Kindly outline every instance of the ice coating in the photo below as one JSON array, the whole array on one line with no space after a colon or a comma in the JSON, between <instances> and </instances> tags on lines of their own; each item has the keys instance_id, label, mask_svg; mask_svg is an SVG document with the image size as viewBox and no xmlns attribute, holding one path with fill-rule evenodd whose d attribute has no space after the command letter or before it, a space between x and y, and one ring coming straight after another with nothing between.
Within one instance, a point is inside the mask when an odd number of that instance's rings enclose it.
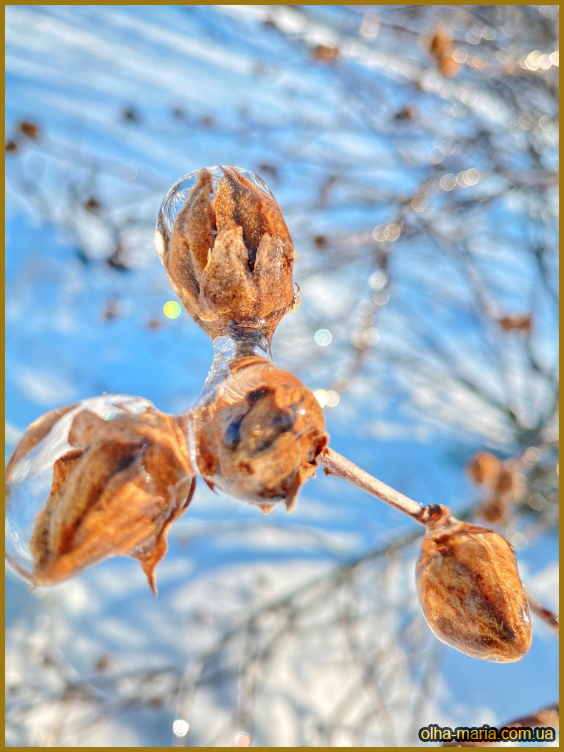
<instances>
[{"instance_id":1,"label":"ice coating","mask_svg":"<svg viewBox=\"0 0 564 752\"><path fill-rule=\"evenodd\" d=\"M251 329L252 338L221 338L216 341L216 357L202 397L194 408L175 418L159 412L148 400L121 395L105 395L51 411L30 426L15 449L6 469L6 556L15 569L33 584L51 586L112 555L127 555L139 560L155 592L155 567L167 551L166 536L170 525L184 513L192 497L196 474L233 495L258 504L267 511L274 502L283 499L291 508L303 483L316 471L317 457L327 441L321 408L309 390L293 375L276 367L268 357L270 340Z\"/></svg>"},{"instance_id":2,"label":"ice coating","mask_svg":"<svg viewBox=\"0 0 564 752\"><path fill-rule=\"evenodd\" d=\"M292 277L293 260L297 258L288 229L272 193L260 178L247 170L231 166L217 166L199 170L179 180L167 194L161 207L155 233L156 247L170 279L179 297L189 313L212 339L226 335L229 327L240 326L261 328L271 337L281 318L297 306Z\"/></svg>"},{"instance_id":3,"label":"ice coating","mask_svg":"<svg viewBox=\"0 0 564 752\"><path fill-rule=\"evenodd\" d=\"M6 475L7 505L6 532L8 558L16 570L35 585L49 585L63 580L112 555L128 555L138 559L155 591L155 567L166 551L166 535L170 524L187 509L198 473L211 486L261 506L265 512L281 499L291 509L302 485L315 472L318 456L328 442L322 410L311 392L294 375L277 367L271 360L271 337L281 317L298 306L291 275L295 254L290 235L272 193L258 176L241 168L222 166L202 169L178 181L165 197L158 219L154 241L172 283L189 313L213 340L216 355L202 395L195 407L176 417L162 414L144 398L105 395L49 412L29 427L9 462Z\"/></svg>"},{"instance_id":4,"label":"ice coating","mask_svg":"<svg viewBox=\"0 0 564 752\"><path fill-rule=\"evenodd\" d=\"M228 368L222 379L210 382L210 387L190 414L199 473L209 482L232 495L259 505L268 512L275 502L284 500L288 509L292 508L302 485L315 472L318 456L328 441L322 410L312 393L292 374L278 367L270 360L259 355L251 354L243 357L237 357L220 367Z\"/></svg>"},{"instance_id":5,"label":"ice coating","mask_svg":"<svg viewBox=\"0 0 564 752\"><path fill-rule=\"evenodd\" d=\"M532 636L528 604L519 576L515 554L509 542L498 533L487 528L457 520L442 505L431 505L428 509L427 528L417 566L417 586L419 599L426 621L433 632L441 641L470 656L495 662L513 662L522 658L530 648Z\"/></svg>"},{"instance_id":6,"label":"ice coating","mask_svg":"<svg viewBox=\"0 0 564 752\"><path fill-rule=\"evenodd\" d=\"M256 174L243 168L232 166L227 167L221 166L213 166L192 172L180 179L171 187L162 203L157 224L157 230L160 224L166 232L167 238L172 235L174 224L179 213L186 203L193 189L198 183L204 170L208 171L210 176L212 193L216 193L220 183L224 177L226 169L234 171L243 178L259 193L264 194L264 201L275 201L274 196L264 181Z\"/></svg>"},{"instance_id":7,"label":"ice coating","mask_svg":"<svg viewBox=\"0 0 564 752\"><path fill-rule=\"evenodd\" d=\"M166 551L166 533L171 523L185 511L193 492L194 477L185 440L175 419L156 410L148 400L121 395L105 395L52 411L30 426L15 449L6 471L7 508L6 513L6 554L13 566L35 585L55 584L110 555L128 555L138 559L155 590L155 567Z\"/></svg>"}]
</instances>

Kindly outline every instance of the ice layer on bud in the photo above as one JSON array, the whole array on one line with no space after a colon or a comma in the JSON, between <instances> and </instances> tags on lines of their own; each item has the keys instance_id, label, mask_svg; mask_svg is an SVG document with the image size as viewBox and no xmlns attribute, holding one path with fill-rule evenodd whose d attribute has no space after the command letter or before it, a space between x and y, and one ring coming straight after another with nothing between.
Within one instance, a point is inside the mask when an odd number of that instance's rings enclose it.
<instances>
[{"instance_id":1,"label":"ice layer on bud","mask_svg":"<svg viewBox=\"0 0 564 752\"><path fill-rule=\"evenodd\" d=\"M166 536L169 525L184 512L192 496L195 481L185 439L175 419L160 412L147 400L123 395L105 395L51 411L30 426L15 449L6 469L6 555L18 572L37 585L50 585L64 580L85 568L111 555L129 555L139 560L152 586L155 591L155 567L167 550Z\"/></svg>"},{"instance_id":2,"label":"ice layer on bud","mask_svg":"<svg viewBox=\"0 0 564 752\"><path fill-rule=\"evenodd\" d=\"M225 335L230 324L261 327L271 336L281 318L297 306L292 277L293 260L296 256L291 238L279 208L270 190L260 178L247 170L231 166L220 166L201 169L183 178L170 189L162 204L156 228L155 243L168 275L180 299L189 313L212 339Z\"/></svg>"},{"instance_id":3,"label":"ice layer on bud","mask_svg":"<svg viewBox=\"0 0 564 752\"><path fill-rule=\"evenodd\" d=\"M264 511L268 511L276 501L284 500L288 508L292 507L301 486L315 472L318 456L327 442L323 412L313 394L292 374L278 367L268 359L257 355L250 355L229 360L224 367L228 371L209 388L191 414L199 472L207 481L234 496L261 505Z\"/></svg>"},{"instance_id":4,"label":"ice layer on bud","mask_svg":"<svg viewBox=\"0 0 564 752\"><path fill-rule=\"evenodd\" d=\"M529 649L532 637L528 604L519 576L515 554L509 542L497 532L484 527L462 522L451 516L447 508L440 505L432 505L426 508L426 531L417 565L417 585L419 600L428 625L441 641L470 656L495 662L514 662L523 657Z\"/></svg>"}]
</instances>

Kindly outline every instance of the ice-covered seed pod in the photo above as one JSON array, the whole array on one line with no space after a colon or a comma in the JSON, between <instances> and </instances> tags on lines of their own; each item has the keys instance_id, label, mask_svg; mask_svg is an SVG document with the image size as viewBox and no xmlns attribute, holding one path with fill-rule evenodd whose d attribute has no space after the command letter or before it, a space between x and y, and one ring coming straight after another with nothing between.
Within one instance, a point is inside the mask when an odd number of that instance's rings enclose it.
<instances>
[{"instance_id":1,"label":"ice-covered seed pod","mask_svg":"<svg viewBox=\"0 0 564 752\"><path fill-rule=\"evenodd\" d=\"M7 517L6 522L7 556L16 569L35 585L55 584L112 555L130 555L139 561L155 592L155 567L167 550L166 537L169 525L184 512L192 496L195 480L184 436L175 419L156 410L148 400L120 395L105 395L50 412L31 425L16 448L6 470Z\"/></svg>"},{"instance_id":2,"label":"ice-covered seed pod","mask_svg":"<svg viewBox=\"0 0 564 752\"><path fill-rule=\"evenodd\" d=\"M168 275L179 297L189 313L212 339L226 334L230 323L261 327L271 337L281 318L297 306L292 277L293 260L297 258L291 238L277 203L267 186L257 175L232 165L201 169L188 175L174 185L163 201L156 226L155 243Z\"/></svg>"},{"instance_id":3,"label":"ice-covered seed pod","mask_svg":"<svg viewBox=\"0 0 564 752\"><path fill-rule=\"evenodd\" d=\"M328 441L322 410L312 393L292 374L276 366L268 359L254 355L229 361L229 373L194 409L192 416L196 452L199 471L207 481L234 496L261 505L267 512L276 501L284 500L288 508L292 507L301 486L315 472L318 456Z\"/></svg>"},{"instance_id":4,"label":"ice-covered seed pod","mask_svg":"<svg viewBox=\"0 0 564 752\"><path fill-rule=\"evenodd\" d=\"M522 658L529 649L532 637L528 604L519 576L515 554L509 542L498 533L487 528L463 522L454 518L446 507L439 505L430 505L423 519L427 527L417 565L417 587L419 599L426 621L433 632L441 641L470 656L495 662L513 662Z\"/></svg>"}]
</instances>

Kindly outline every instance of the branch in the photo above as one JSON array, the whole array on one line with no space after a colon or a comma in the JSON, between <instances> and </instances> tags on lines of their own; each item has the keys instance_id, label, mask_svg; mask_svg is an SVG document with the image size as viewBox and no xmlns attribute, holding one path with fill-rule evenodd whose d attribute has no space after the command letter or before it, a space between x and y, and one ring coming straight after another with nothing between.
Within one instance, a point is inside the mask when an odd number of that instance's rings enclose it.
<instances>
[{"instance_id":1,"label":"branch","mask_svg":"<svg viewBox=\"0 0 564 752\"><path fill-rule=\"evenodd\" d=\"M559 637L559 616L546 607L526 590L526 594L530 609L534 614L538 617Z\"/></svg>"},{"instance_id":2,"label":"branch","mask_svg":"<svg viewBox=\"0 0 564 752\"><path fill-rule=\"evenodd\" d=\"M326 448L320 455L320 459L324 466L325 475L334 475L342 478L423 524L424 507L417 502L405 496L363 470L347 459L330 448Z\"/></svg>"},{"instance_id":3,"label":"branch","mask_svg":"<svg viewBox=\"0 0 564 752\"><path fill-rule=\"evenodd\" d=\"M400 493L369 474L341 455L329 448L325 448L319 457L324 466L324 470L327 475L335 475L349 482L411 517L422 524L426 524L427 518L426 512L427 508ZM537 616L558 636L559 632L559 617L525 590L526 595L531 611Z\"/></svg>"}]
</instances>

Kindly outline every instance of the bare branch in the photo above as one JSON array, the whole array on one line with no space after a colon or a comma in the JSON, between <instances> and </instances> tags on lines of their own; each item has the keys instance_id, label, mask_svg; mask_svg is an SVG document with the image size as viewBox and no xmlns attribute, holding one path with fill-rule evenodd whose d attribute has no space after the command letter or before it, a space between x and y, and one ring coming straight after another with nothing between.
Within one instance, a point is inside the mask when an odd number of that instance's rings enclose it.
<instances>
[{"instance_id":1,"label":"bare branch","mask_svg":"<svg viewBox=\"0 0 564 752\"><path fill-rule=\"evenodd\" d=\"M322 453L320 458L326 474L340 477L411 517L424 525L422 518L424 507L417 502L405 496L363 470L347 459L330 448L326 448Z\"/></svg>"},{"instance_id":2,"label":"bare branch","mask_svg":"<svg viewBox=\"0 0 564 752\"><path fill-rule=\"evenodd\" d=\"M538 617L559 637L559 616L546 607L526 590L526 594L530 609Z\"/></svg>"}]
</instances>

